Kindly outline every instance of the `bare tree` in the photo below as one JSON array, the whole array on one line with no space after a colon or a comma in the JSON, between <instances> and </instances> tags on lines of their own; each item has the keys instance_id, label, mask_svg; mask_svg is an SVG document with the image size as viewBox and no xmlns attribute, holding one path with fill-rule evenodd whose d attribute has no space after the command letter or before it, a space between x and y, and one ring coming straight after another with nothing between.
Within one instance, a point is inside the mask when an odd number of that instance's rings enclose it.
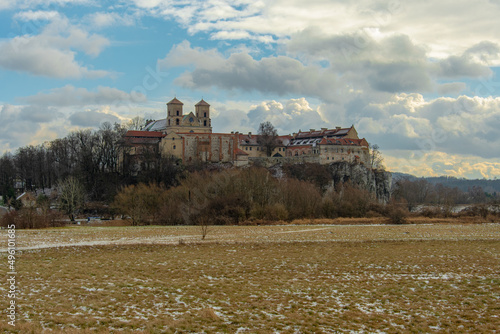
<instances>
[{"instance_id":1,"label":"bare tree","mask_svg":"<svg viewBox=\"0 0 500 334\"><path fill-rule=\"evenodd\" d=\"M146 123L144 122L146 122L144 118L139 116L136 116L129 121L126 126L129 130L142 130Z\"/></svg>"},{"instance_id":2,"label":"bare tree","mask_svg":"<svg viewBox=\"0 0 500 334\"><path fill-rule=\"evenodd\" d=\"M201 240L205 240L205 238L207 235L209 231L209 225L211 225L211 220L209 217L205 216L199 216L197 220L201 230Z\"/></svg>"},{"instance_id":3,"label":"bare tree","mask_svg":"<svg viewBox=\"0 0 500 334\"><path fill-rule=\"evenodd\" d=\"M70 176L60 183L58 188L60 192L59 200L61 209L70 217L71 221L74 221L76 212L83 206L85 199L85 194L84 189L81 183L74 177Z\"/></svg>"},{"instance_id":4,"label":"bare tree","mask_svg":"<svg viewBox=\"0 0 500 334\"><path fill-rule=\"evenodd\" d=\"M383 161L384 160L380 151L380 147L376 144L372 145L370 145L370 167L373 169L379 169L384 170L385 168Z\"/></svg>"},{"instance_id":5,"label":"bare tree","mask_svg":"<svg viewBox=\"0 0 500 334\"><path fill-rule=\"evenodd\" d=\"M258 132L259 136L257 140L259 145L265 148L267 156L271 156L273 151L278 145L278 141L277 139L278 135L277 131L270 121L265 121L267 122L260 123Z\"/></svg>"}]
</instances>

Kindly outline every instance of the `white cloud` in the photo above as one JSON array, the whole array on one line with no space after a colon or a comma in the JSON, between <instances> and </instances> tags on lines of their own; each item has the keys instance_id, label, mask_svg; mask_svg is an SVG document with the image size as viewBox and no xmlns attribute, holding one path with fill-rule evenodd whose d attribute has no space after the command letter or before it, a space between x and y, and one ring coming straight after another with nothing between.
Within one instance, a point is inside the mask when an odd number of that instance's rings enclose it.
<instances>
[{"instance_id":1,"label":"white cloud","mask_svg":"<svg viewBox=\"0 0 500 334\"><path fill-rule=\"evenodd\" d=\"M66 18L53 19L54 20L43 28L42 32L38 35L33 36L29 35L15 37L6 41L0 42L0 67L9 70L25 72L35 75L59 78L98 78L110 75L109 72L102 70L93 70L79 64L76 60L76 54L75 50L80 50L91 56L97 56L105 47L109 45L109 41L105 38L97 34L90 35L85 31L70 24Z\"/></svg>"},{"instance_id":2,"label":"white cloud","mask_svg":"<svg viewBox=\"0 0 500 334\"><path fill-rule=\"evenodd\" d=\"M254 129L258 129L260 123L267 121L271 122L279 131L282 134L290 134L299 130L305 131L325 124L317 110L313 110L305 98L287 100L284 105L280 102L274 101L263 102L258 105L252 107L248 113L249 122L253 127Z\"/></svg>"},{"instance_id":3,"label":"white cloud","mask_svg":"<svg viewBox=\"0 0 500 334\"><path fill-rule=\"evenodd\" d=\"M56 18L60 17L59 12L55 11L45 11L41 10L35 11L29 10L31 11L25 11L17 13L13 16L14 19L22 21L34 21L43 20L50 21Z\"/></svg>"},{"instance_id":4,"label":"white cloud","mask_svg":"<svg viewBox=\"0 0 500 334\"><path fill-rule=\"evenodd\" d=\"M73 5L81 5L92 4L95 0L0 0L0 10L21 8L19 9L34 8L41 6L48 7L52 5L60 6Z\"/></svg>"},{"instance_id":5,"label":"white cloud","mask_svg":"<svg viewBox=\"0 0 500 334\"><path fill-rule=\"evenodd\" d=\"M22 98L20 100L31 104L49 106L76 106L117 104L136 103L142 103L146 102L146 97L139 93L128 93L112 87L98 87L96 92L89 91L85 88L77 88L71 85L67 85L63 87L50 90L48 93L40 93L36 95Z\"/></svg>"},{"instance_id":6,"label":"white cloud","mask_svg":"<svg viewBox=\"0 0 500 334\"><path fill-rule=\"evenodd\" d=\"M114 27L119 26L133 26L137 20L133 16L126 14L114 12L96 12L98 13L93 13L87 16L84 20L89 22L89 26L93 28L98 28L96 29L104 28L112 26Z\"/></svg>"}]
</instances>

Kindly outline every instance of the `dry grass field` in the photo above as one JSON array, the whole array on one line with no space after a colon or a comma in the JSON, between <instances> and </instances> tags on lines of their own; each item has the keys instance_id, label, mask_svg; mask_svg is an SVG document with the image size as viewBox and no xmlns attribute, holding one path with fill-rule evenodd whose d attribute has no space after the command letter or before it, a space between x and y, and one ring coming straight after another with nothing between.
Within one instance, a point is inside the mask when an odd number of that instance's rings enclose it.
<instances>
[{"instance_id":1,"label":"dry grass field","mask_svg":"<svg viewBox=\"0 0 500 334\"><path fill-rule=\"evenodd\" d=\"M18 320L14 329L8 325L5 312L7 300L0 298L0 331L18 333L106 333L110 332L163 333L389 333L413 332L494 333L500 329L500 224L451 224L429 225L421 224L396 226L363 225L349 226L312 225L211 227L206 240L201 242L200 227L81 227L17 231L19 257L16 264L18 273ZM0 256L1 280L5 282L6 254L3 248ZM0 239L2 247L6 244L6 236L3 230ZM5 295L7 288L2 284L0 294Z\"/></svg>"}]
</instances>

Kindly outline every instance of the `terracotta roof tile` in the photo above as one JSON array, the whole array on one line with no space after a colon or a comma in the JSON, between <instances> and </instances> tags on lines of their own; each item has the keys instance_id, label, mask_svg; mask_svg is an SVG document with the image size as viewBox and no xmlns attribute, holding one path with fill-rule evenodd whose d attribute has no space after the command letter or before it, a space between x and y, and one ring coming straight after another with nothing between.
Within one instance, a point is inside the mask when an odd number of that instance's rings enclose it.
<instances>
[{"instance_id":1,"label":"terracotta roof tile","mask_svg":"<svg viewBox=\"0 0 500 334\"><path fill-rule=\"evenodd\" d=\"M150 131L141 131L129 130L125 135L125 137L133 137L152 138L160 138L164 137L164 134L162 132Z\"/></svg>"}]
</instances>

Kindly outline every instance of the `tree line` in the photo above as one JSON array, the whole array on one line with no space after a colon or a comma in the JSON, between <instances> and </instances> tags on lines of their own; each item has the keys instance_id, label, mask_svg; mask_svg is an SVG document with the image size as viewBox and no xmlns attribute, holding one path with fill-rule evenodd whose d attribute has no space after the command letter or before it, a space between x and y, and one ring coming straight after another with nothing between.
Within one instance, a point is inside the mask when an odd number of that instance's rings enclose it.
<instances>
[{"instance_id":1,"label":"tree line","mask_svg":"<svg viewBox=\"0 0 500 334\"><path fill-rule=\"evenodd\" d=\"M244 221L265 221L346 217L388 217L394 222L402 222L405 216L422 205L435 207L434 215L441 214L450 215L454 204L485 204L475 211L485 217L490 211L490 206L498 202L497 197L486 193L478 186L465 191L421 180L402 179L397 181L392 190L392 199L390 203L382 203L371 193L354 183L335 181L329 165L309 164L297 164L281 166L279 171L255 167L238 169L220 165L204 164L185 166L176 157L161 157L159 153L143 156L148 160L141 170L134 170L132 166L120 165L120 144L127 128L117 124L104 123L99 129L74 131L65 137L36 146L21 147L14 153L6 153L0 159L0 191L5 205L19 209L8 218L17 219L19 227L37 227L56 226L61 223L60 213L74 219L77 215L113 217L119 215L130 218L134 225L151 224L238 224ZM22 192L32 192L37 197L23 204L15 198ZM55 201L59 210L52 210Z\"/></svg>"}]
</instances>

